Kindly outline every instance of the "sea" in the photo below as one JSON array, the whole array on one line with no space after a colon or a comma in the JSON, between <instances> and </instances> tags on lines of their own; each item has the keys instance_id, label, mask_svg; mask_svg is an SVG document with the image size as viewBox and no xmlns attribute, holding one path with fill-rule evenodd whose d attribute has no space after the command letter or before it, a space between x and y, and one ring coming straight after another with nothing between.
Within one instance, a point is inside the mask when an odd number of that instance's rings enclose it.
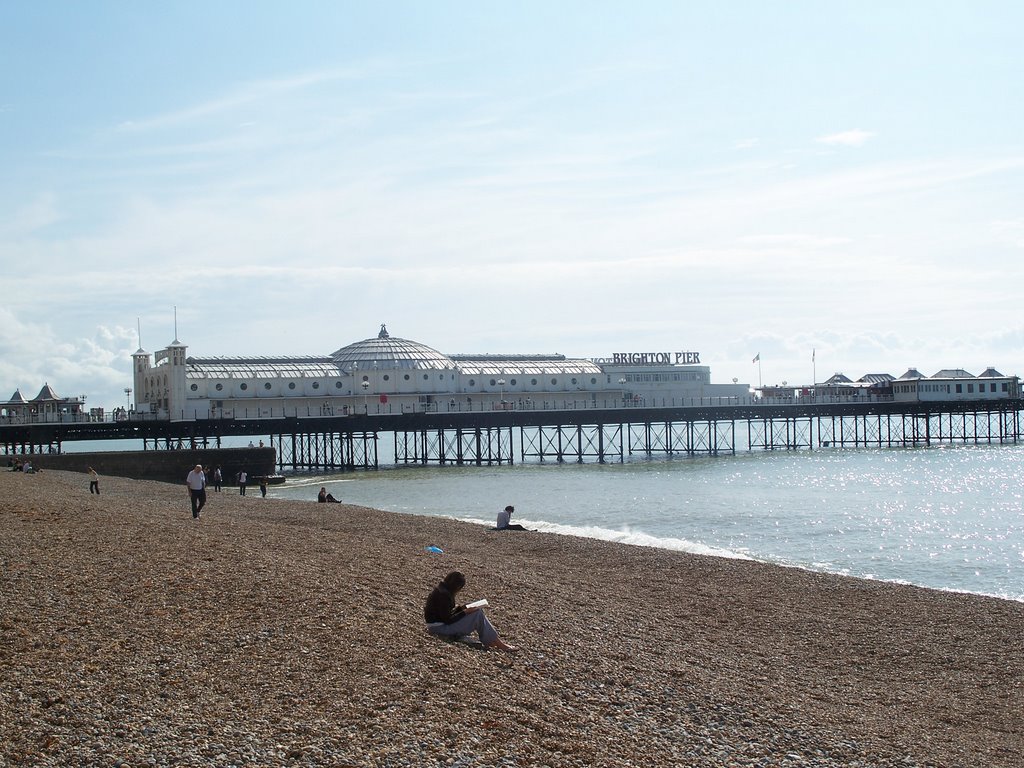
<instances>
[{"instance_id":1,"label":"sea","mask_svg":"<svg viewBox=\"0 0 1024 768\"><path fill-rule=\"evenodd\" d=\"M1024 601L1024 445L948 445L911 448L848 448L744 453L706 457L632 458L620 463L526 463L490 467L422 466L289 477L284 485L270 487L269 496L314 501L321 486L343 501L404 514L441 516L493 527L497 512L509 503L515 506L513 521L535 530L731 558L744 558L804 569ZM445 547L449 542L424 541L424 546Z\"/></svg>"}]
</instances>

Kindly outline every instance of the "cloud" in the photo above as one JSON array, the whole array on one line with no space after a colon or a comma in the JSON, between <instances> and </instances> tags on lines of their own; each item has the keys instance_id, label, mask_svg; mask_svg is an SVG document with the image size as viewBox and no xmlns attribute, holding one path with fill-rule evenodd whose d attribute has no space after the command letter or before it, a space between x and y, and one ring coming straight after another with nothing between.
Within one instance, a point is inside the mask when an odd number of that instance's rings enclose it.
<instances>
[{"instance_id":1,"label":"cloud","mask_svg":"<svg viewBox=\"0 0 1024 768\"><path fill-rule=\"evenodd\" d=\"M816 138L816 142L830 146L835 146L858 147L862 146L869 140L873 138L876 134L873 132L855 129L824 136Z\"/></svg>"},{"instance_id":2,"label":"cloud","mask_svg":"<svg viewBox=\"0 0 1024 768\"><path fill-rule=\"evenodd\" d=\"M990 223L990 229L997 240L1005 243L1015 248L1019 248L1024 249L1024 220L997 220Z\"/></svg>"},{"instance_id":3,"label":"cloud","mask_svg":"<svg viewBox=\"0 0 1024 768\"><path fill-rule=\"evenodd\" d=\"M734 144L733 148L737 150L745 150L755 148L759 143L759 139L755 138L750 138L746 139L740 140Z\"/></svg>"},{"instance_id":4,"label":"cloud","mask_svg":"<svg viewBox=\"0 0 1024 768\"><path fill-rule=\"evenodd\" d=\"M218 98L165 113L142 118L124 120L115 127L118 133L136 133L157 130L235 111L242 107L268 102L282 95L300 91L335 82L361 79L382 68L380 62L372 62L360 67L340 68L309 72L289 77L274 78L242 84L234 90Z\"/></svg>"}]
</instances>

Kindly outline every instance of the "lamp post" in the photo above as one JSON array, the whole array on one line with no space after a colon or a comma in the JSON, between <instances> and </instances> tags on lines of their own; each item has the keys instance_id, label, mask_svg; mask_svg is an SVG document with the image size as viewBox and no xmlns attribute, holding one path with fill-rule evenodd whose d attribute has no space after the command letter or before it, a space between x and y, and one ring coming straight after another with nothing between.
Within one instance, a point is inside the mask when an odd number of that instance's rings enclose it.
<instances>
[{"instance_id":1,"label":"lamp post","mask_svg":"<svg viewBox=\"0 0 1024 768\"><path fill-rule=\"evenodd\" d=\"M624 406L626 404L626 400L625 385L627 381L625 377L621 377L618 382L622 391L622 401Z\"/></svg>"},{"instance_id":2,"label":"lamp post","mask_svg":"<svg viewBox=\"0 0 1024 768\"><path fill-rule=\"evenodd\" d=\"M364 396L364 413L368 414L367 393L370 385L369 382L364 380L361 384Z\"/></svg>"},{"instance_id":3,"label":"lamp post","mask_svg":"<svg viewBox=\"0 0 1024 768\"><path fill-rule=\"evenodd\" d=\"M127 387L123 390L126 396L128 409L129 411L131 408L131 403L130 398L132 391L133 391L131 387Z\"/></svg>"},{"instance_id":4,"label":"lamp post","mask_svg":"<svg viewBox=\"0 0 1024 768\"><path fill-rule=\"evenodd\" d=\"M506 382L504 378L499 378L497 382L499 386L499 399L500 405L502 410L504 410L504 405L503 388Z\"/></svg>"}]
</instances>

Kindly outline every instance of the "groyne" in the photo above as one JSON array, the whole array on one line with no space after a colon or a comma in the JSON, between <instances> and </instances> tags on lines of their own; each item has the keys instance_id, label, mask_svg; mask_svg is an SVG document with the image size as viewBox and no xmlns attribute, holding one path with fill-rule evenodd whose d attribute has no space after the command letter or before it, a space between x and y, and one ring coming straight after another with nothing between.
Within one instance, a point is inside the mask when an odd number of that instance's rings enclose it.
<instances>
[{"instance_id":1,"label":"groyne","mask_svg":"<svg viewBox=\"0 0 1024 768\"><path fill-rule=\"evenodd\" d=\"M267 447L261 448L219 448L148 451L128 451L57 453L35 453L8 457L11 459L30 460L34 468L85 472L92 466L100 475L167 482L183 482L190 469L197 464L210 468L220 466L225 485L235 485L238 473L243 470L247 473L250 483L259 476L275 474L275 449Z\"/></svg>"}]
</instances>

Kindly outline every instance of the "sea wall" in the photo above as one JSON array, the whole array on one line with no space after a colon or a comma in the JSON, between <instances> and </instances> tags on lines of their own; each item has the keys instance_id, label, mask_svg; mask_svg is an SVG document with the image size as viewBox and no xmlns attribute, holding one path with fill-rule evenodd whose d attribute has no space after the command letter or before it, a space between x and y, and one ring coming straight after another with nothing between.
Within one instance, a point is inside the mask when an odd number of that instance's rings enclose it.
<instances>
[{"instance_id":1,"label":"sea wall","mask_svg":"<svg viewBox=\"0 0 1024 768\"><path fill-rule=\"evenodd\" d=\"M275 449L267 447L261 448L218 448L205 449L67 453L57 454L27 454L9 458L28 459L35 468L86 472L90 466L101 475L184 483L186 475L197 463L209 468L221 467L225 485L236 485L236 475L244 469L252 482L258 476L275 474Z\"/></svg>"}]
</instances>

